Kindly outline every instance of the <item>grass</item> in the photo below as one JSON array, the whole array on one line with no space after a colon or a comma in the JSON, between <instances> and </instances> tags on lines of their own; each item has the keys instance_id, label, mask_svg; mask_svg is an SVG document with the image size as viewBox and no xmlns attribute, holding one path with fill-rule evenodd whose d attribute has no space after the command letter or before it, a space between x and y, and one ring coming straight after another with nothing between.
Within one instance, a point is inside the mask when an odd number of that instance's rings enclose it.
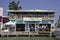
<instances>
[{"instance_id":1,"label":"grass","mask_svg":"<svg viewBox=\"0 0 60 40\"><path fill-rule=\"evenodd\" d=\"M0 37L0 40L50 40L50 38L48 37Z\"/></svg>"}]
</instances>

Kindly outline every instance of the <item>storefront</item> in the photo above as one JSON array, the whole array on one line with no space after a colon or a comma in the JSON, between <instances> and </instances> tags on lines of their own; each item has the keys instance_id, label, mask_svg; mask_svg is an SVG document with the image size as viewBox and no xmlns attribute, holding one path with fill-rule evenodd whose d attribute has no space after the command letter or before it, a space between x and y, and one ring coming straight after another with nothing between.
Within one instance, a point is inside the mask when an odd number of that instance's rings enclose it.
<instances>
[{"instance_id":1,"label":"storefront","mask_svg":"<svg viewBox=\"0 0 60 40\"><path fill-rule=\"evenodd\" d=\"M38 22L40 21L24 21L21 23L20 21L19 24L17 20L16 25L16 31L22 31L29 32L33 31L37 32L39 30L40 31L50 31L51 25L53 27L51 23L47 22L42 23L42 21ZM40 29L41 29L42 30L40 30Z\"/></svg>"}]
</instances>

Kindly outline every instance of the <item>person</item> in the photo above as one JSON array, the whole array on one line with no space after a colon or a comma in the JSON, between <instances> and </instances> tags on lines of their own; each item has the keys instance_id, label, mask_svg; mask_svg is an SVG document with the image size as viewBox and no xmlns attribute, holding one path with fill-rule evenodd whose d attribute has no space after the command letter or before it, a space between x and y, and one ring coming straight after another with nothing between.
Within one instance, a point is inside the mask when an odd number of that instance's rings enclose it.
<instances>
[{"instance_id":1,"label":"person","mask_svg":"<svg viewBox=\"0 0 60 40\"><path fill-rule=\"evenodd\" d=\"M34 31L34 27L32 25L30 30L33 31Z\"/></svg>"},{"instance_id":2,"label":"person","mask_svg":"<svg viewBox=\"0 0 60 40\"><path fill-rule=\"evenodd\" d=\"M42 26L40 26L39 29L39 31L42 31Z\"/></svg>"},{"instance_id":3,"label":"person","mask_svg":"<svg viewBox=\"0 0 60 40\"><path fill-rule=\"evenodd\" d=\"M46 25L46 31L49 31L49 27L50 26Z\"/></svg>"}]
</instances>

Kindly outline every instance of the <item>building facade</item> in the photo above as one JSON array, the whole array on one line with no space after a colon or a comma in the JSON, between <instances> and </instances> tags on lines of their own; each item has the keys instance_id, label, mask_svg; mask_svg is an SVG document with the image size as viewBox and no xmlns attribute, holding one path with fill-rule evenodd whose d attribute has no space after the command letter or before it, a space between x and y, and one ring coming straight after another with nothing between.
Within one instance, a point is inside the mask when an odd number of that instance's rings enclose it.
<instances>
[{"instance_id":1,"label":"building facade","mask_svg":"<svg viewBox=\"0 0 60 40\"><path fill-rule=\"evenodd\" d=\"M50 31L50 28L54 27L54 23L55 15L54 17L55 11L49 10L6 10L9 12L8 15L10 21L15 22L16 22L15 30L18 31L23 31L28 32L33 31L37 32L38 31Z\"/></svg>"}]
</instances>

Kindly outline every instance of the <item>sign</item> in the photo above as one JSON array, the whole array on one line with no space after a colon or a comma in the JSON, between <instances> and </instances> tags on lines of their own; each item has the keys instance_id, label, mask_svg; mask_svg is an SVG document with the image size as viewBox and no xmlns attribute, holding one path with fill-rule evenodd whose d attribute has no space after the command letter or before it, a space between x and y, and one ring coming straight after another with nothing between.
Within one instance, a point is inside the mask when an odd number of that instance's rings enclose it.
<instances>
[{"instance_id":1,"label":"sign","mask_svg":"<svg viewBox=\"0 0 60 40\"><path fill-rule=\"evenodd\" d=\"M3 14L3 8L0 8L0 16L4 15Z\"/></svg>"},{"instance_id":2,"label":"sign","mask_svg":"<svg viewBox=\"0 0 60 40\"><path fill-rule=\"evenodd\" d=\"M26 21L42 21L42 18L36 17L24 17L23 20Z\"/></svg>"}]
</instances>

